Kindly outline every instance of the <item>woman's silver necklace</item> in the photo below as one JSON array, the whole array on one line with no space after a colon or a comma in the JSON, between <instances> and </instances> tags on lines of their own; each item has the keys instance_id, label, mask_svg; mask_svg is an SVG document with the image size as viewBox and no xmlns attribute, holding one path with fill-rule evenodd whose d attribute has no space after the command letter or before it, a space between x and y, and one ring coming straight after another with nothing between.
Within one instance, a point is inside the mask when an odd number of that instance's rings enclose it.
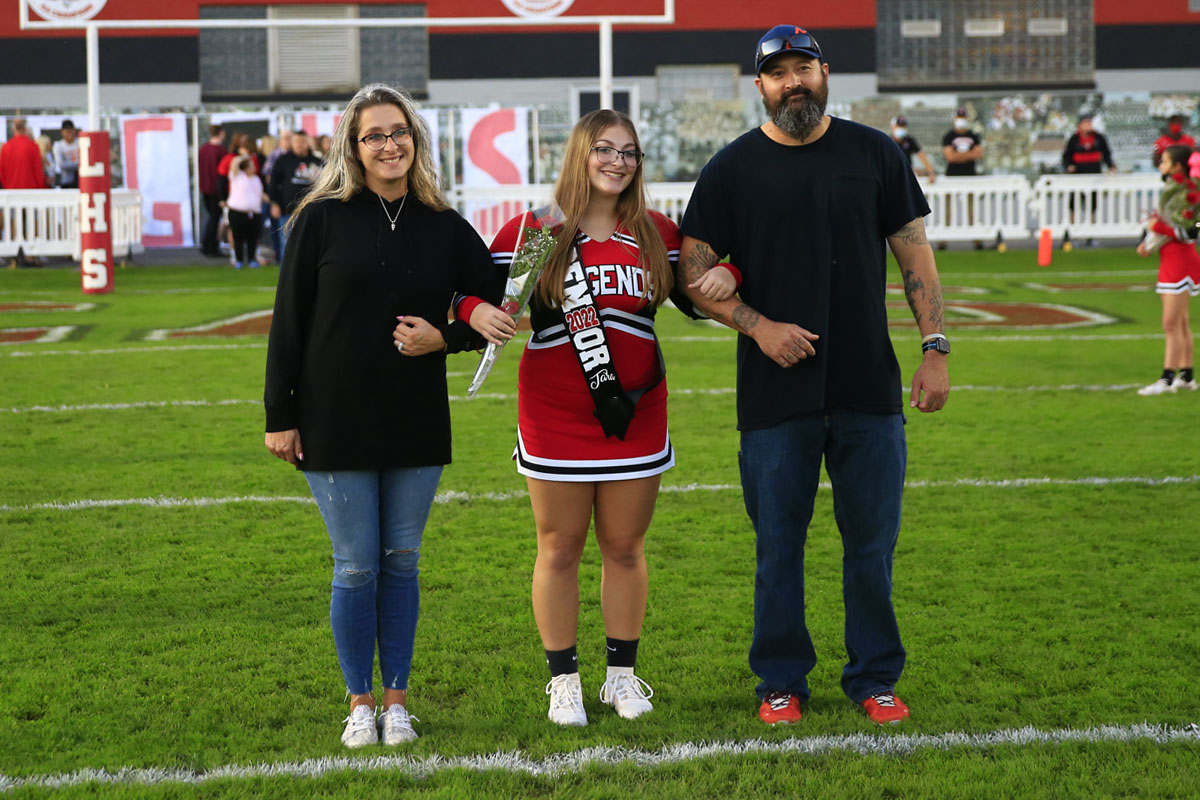
<instances>
[{"instance_id":1,"label":"woman's silver necklace","mask_svg":"<svg viewBox=\"0 0 1200 800\"><path fill-rule=\"evenodd\" d=\"M394 217L388 213L387 208L382 196L377 195L390 224L390 228L393 232L396 228L396 224L407 198L407 192L402 198L401 202Z\"/></svg>"}]
</instances>

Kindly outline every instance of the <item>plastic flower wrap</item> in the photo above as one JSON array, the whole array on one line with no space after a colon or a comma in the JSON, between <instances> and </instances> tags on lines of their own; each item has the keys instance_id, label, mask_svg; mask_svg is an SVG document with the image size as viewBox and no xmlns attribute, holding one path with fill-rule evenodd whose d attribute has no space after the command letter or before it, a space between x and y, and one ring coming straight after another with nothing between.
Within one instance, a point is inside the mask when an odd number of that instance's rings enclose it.
<instances>
[{"instance_id":1,"label":"plastic flower wrap","mask_svg":"<svg viewBox=\"0 0 1200 800\"><path fill-rule=\"evenodd\" d=\"M517 323L527 307L538 278L555 245L555 234L563 225L563 214L556 205L550 204L526 212L519 231L503 299L500 308ZM479 390L505 345L488 343L467 392L468 396L472 396Z\"/></svg>"},{"instance_id":2,"label":"plastic flower wrap","mask_svg":"<svg viewBox=\"0 0 1200 800\"><path fill-rule=\"evenodd\" d=\"M1166 181L1160 198L1158 210L1150 217L1151 227L1157 218L1174 229L1178 238L1185 243L1192 241L1195 236L1197 224L1200 219L1200 187L1195 180L1182 173L1177 173L1170 176ZM1147 234L1144 242L1148 251L1153 252L1171 239L1167 235L1155 232L1151 229Z\"/></svg>"}]
</instances>

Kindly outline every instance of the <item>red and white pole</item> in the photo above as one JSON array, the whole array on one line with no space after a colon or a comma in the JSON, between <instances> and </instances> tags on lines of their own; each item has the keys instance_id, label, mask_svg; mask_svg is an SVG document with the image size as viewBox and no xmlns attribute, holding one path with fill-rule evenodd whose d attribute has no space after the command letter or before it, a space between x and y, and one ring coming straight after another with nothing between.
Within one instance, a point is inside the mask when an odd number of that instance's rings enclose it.
<instances>
[{"instance_id":1,"label":"red and white pole","mask_svg":"<svg viewBox=\"0 0 1200 800\"><path fill-rule=\"evenodd\" d=\"M98 294L112 292L114 280L114 266L111 225L111 207L110 136L105 131L89 131L79 134L79 190L80 252L82 291L86 294Z\"/></svg>"}]
</instances>

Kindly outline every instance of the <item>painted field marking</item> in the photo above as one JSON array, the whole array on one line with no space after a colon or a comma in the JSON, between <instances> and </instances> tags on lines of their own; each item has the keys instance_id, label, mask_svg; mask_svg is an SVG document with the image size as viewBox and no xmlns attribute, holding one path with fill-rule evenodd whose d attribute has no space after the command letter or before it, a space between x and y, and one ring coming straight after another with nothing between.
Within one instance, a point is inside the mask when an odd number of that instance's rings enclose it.
<instances>
[{"instance_id":1,"label":"painted field marking","mask_svg":"<svg viewBox=\"0 0 1200 800\"><path fill-rule=\"evenodd\" d=\"M204 508L246 503L278 503L311 505L316 502L309 496L244 495L225 497L156 497L66 500L21 505L0 505L0 513L14 513L45 510L70 511L120 507L171 508ZM1164 486L1200 483L1200 475L1159 477L1139 476L1095 476L1076 478L1031 477L1002 479L982 478L962 478L946 480L906 480L905 489L972 488L992 488L1015 489L1045 486L1069 486L1102 487L1121 485ZM436 493L434 503L439 504L488 502L504 502L527 497L528 493L523 490L500 492L471 492L448 490ZM740 484L693 484L661 486L662 493L687 494L697 492L742 491ZM819 487L824 490L832 488L829 482L820 482Z\"/></svg>"},{"instance_id":2,"label":"painted field marking","mask_svg":"<svg viewBox=\"0 0 1200 800\"><path fill-rule=\"evenodd\" d=\"M339 771L366 773L391 772L421 780L449 770L467 770L475 772L504 771L542 777L554 777L581 772L592 767L628 764L645 769L718 757L773 754L815 757L844 752L864 756L904 757L926 751L960 749L986 750L1006 746L1060 745L1068 743L1149 742L1157 745L1200 742L1200 728L1195 723L1180 727L1143 723L1134 725L1042 730L1031 726L980 733L903 734L863 733L788 738L776 742L760 739L673 743L651 750L613 746L595 746L532 759L519 750L456 757L391 755L356 757L343 756L249 765L226 765L203 771L157 768L86 769L73 772L16 778L0 775L0 792L34 787L55 789L88 784L127 785L202 784L217 780L273 778L317 778Z\"/></svg>"}]
</instances>

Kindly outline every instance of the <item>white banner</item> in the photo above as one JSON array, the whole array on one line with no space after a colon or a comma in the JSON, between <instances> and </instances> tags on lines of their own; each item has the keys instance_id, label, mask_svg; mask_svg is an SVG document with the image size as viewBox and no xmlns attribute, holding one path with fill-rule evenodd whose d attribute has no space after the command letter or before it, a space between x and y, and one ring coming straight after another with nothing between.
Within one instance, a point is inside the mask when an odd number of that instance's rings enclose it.
<instances>
[{"instance_id":1,"label":"white banner","mask_svg":"<svg viewBox=\"0 0 1200 800\"><path fill-rule=\"evenodd\" d=\"M529 183L530 168L528 112L525 108L504 109L465 109L461 110L462 128L463 187L485 187L505 185L525 185ZM527 207L525 203L518 201L502 201L498 203L466 203L464 207L465 217L487 242L507 220L524 211Z\"/></svg>"},{"instance_id":2,"label":"white banner","mask_svg":"<svg viewBox=\"0 0 1200 800\"><path fill-rule=\"evenodd\" d=\"M504 109L465 109L461 110L462 126L463 186L525 185L529 182L530 165L527 110L523 108Z\"/></svg>"},{"instance_id":3,"label":"white banner","mask_svg":"<svg viewBox=\"0 0 1200 800\"><path fill-rule=\"evenodd\" d=\"M136 189L141 192L143 207L143 242L146 247L194 247L189 179L189 156L187 142L187 118L182 114L122 115L119 119L125 188Z\"/></svg>"},{"instance_id":4,"label":"white banner","mask_svg":"<svg viewBox=\"0 0 1200 800\"><path fill-rule=\"evenodd\" d=\"M3 116L0 116L0 144L3 144L7 139L7 118Z\"/></svg>"}]
</instances>

